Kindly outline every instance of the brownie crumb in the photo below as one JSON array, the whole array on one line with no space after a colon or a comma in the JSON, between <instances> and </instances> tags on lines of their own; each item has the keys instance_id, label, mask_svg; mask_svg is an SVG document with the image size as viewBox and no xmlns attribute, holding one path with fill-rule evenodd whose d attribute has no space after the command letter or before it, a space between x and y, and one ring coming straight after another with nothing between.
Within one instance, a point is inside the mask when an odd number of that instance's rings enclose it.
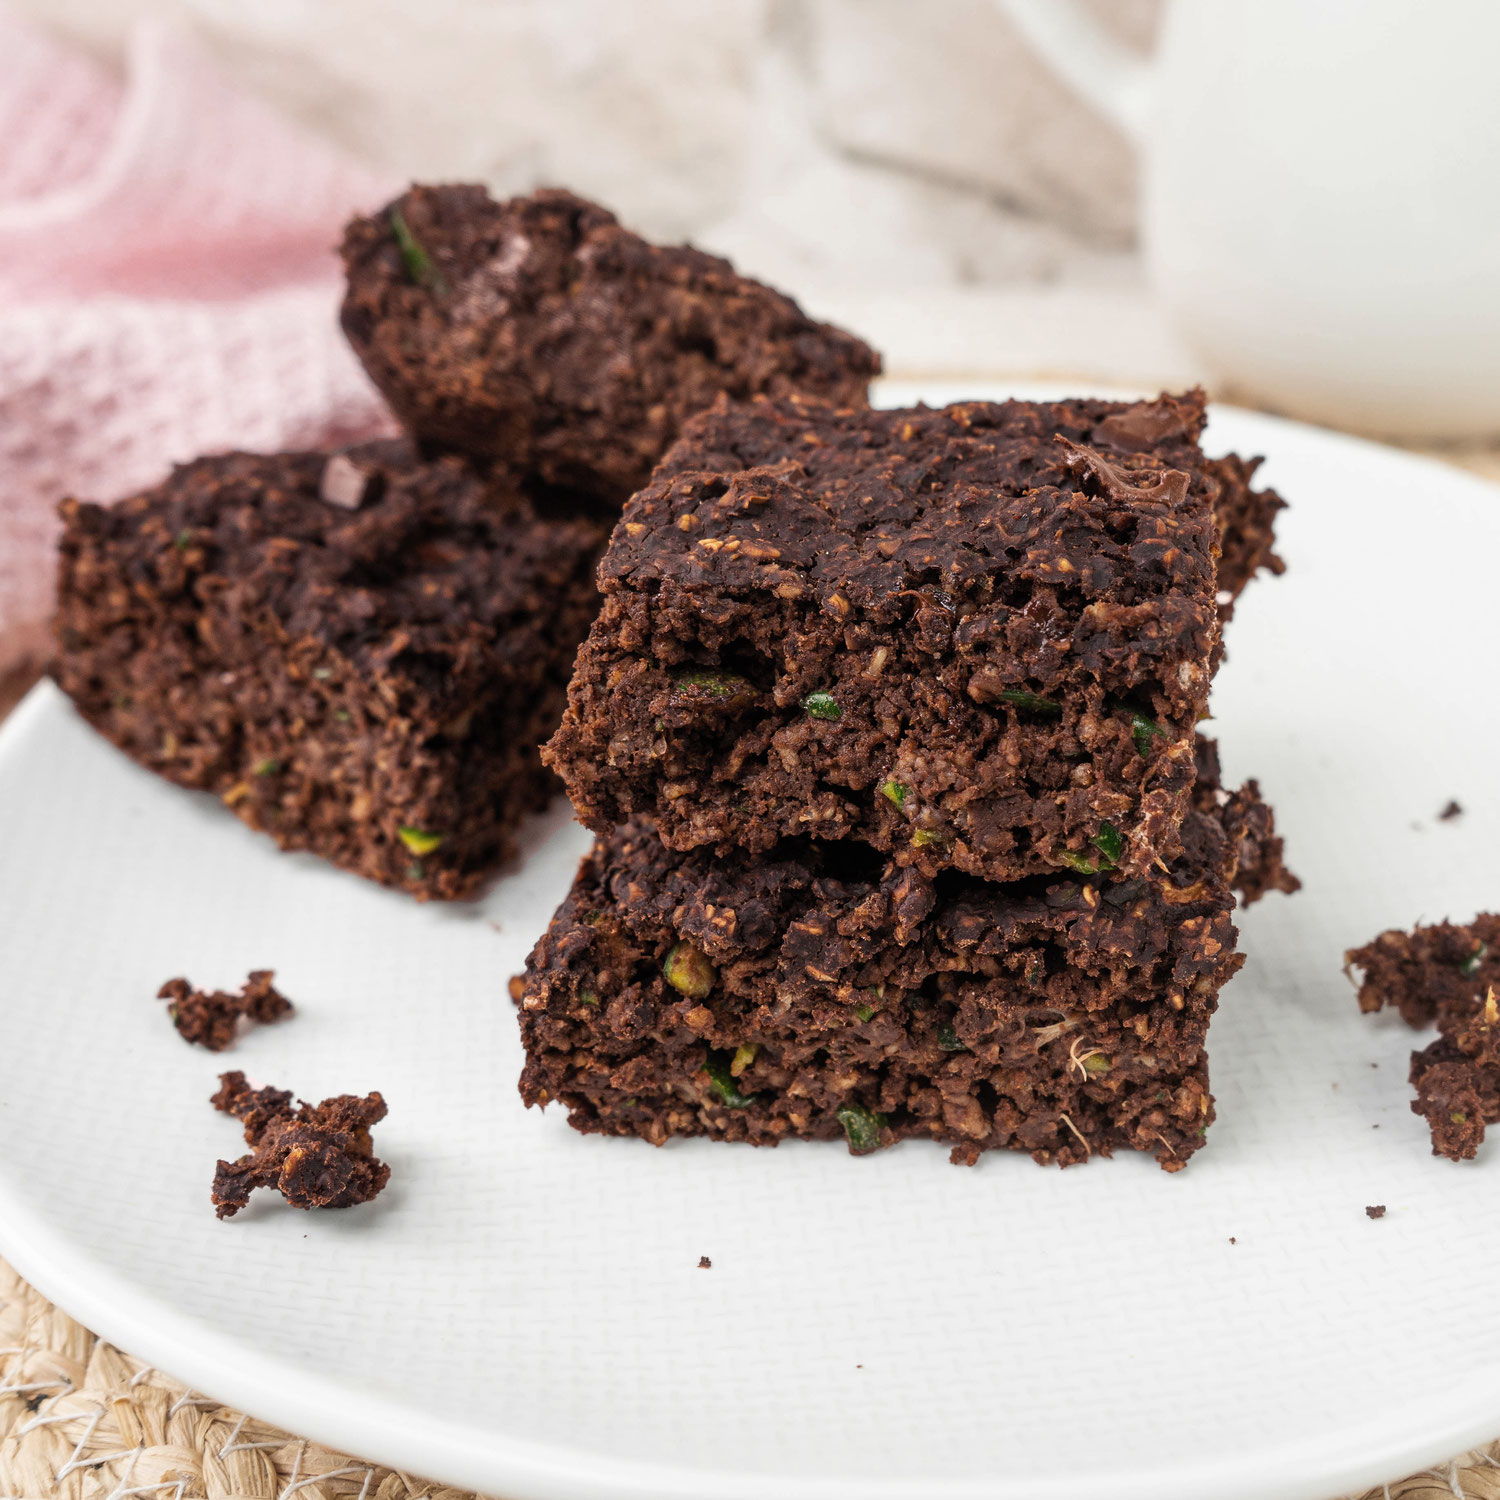
<instances>
[{"instance_id":1,"label":"brownie crumb","mask_svg":"<svg viewBox=\"0 0 1500 1500\"><path fill-rule=\"evenodd\" d=\"M1368 1218L1372 1220L1383 1218L1386 1212L1386 1206L1382 1204L1366 1206L1365 1211Z\"/></svg>"},{"instance_id":2,"label":"brownie crumb","mask_svg":"<svg viewBox=\"0 0 1500 1500\"><path fill-rule=\"evenodd\" d=\"M1388 930L1366 945L1346 953L1346 969L1363 971L1358 1004L1366 1014L1393 1006L1414 1029L1436 1025L1439 1039L1412 1055L1409 1077L1417 1095L1410 1108L1429 1122L1434 1154L1457 1160L1473 1158L1484 1138L1486 1125L1500 1121L1500 1006L1495 987L1500 981L1500 915L1481 913L1467 926L1445 922L1404 931Z\"/></svg>"},{"instance_id":3,"label":"brownie crumb","mask_svg":"<svg viewBox=\"0 0 1500 1500\"><path fill-rule=\"evenodd\" d=\"M279 1191L288 1203L301 1209L346 1207L374 1199L389 1181L390 1167L374 1156L369 1128L385 1117L388 1109L381 1094L333 1096L314 1106L300 1100L294 1107L292 1093L274 1088L252 1089L241 1071L221 1074L220 1088L210 1101L215 1108L240 1120L252 1151L234 1162L218 1161L211 1196L219 1219L229 1218L246 1205L253 1190L265 1186Z\"/></svg>"},{"instance_id":4,"label":"brownie crumb","mask_svg":"<svg viewBox=\"0 0 1500 1500\"><path fill-rule=\"evenodd\" d=\"M701 1256L698 1264L698 1268L703 1269L708 1269L712 1268L712 1260L707 1256Z\"/></svg>"},{"instance_id":5,"label":"brownie crumb","mask_svg":"<svg viewBox=\"0 0 1500 1500\"><path fill-rule=\"evenodd\" d=\"M219 991L209 992L194 989L184 977L169 979L160 988L157 998L169 1001L168 1013L180 1036L188 1042L218 1053L230 1046L238 1034L252 1025L274 1023L294 1010L293 1003L273 987L274 970L251 971L238 996Z\"/></svg>"},{"instance_id":6,"label":"brownie crumb","mask_svg":"<svg viewBox=\"0 0 1500 1500\"><path fill-rule=\"evenodd\" d=\"M1458 800L1450 799L1437 816L1443 821L1451 821L1461 816L1464 810Z\"/></svg>"},{"instance_id":7,"label":"brownie crumb","mask_svg":"<svg viewBox=\"0 0 1500 1500\"><path fill-rule=\"evenodd\" d=\"M1229 1242L1232 1246L1237 1243L1236 1237L1231 1236L1229 1238Z\"/></svg>"},{"instance_id":8,"label":"brownie crumb","mask_svg":"<svg viewBox=\"0 0 1500 1500\"><path fill-rule=\"evenodd\" d=\"M508 983L508 992L513 1002L519 1004L523 997L525 978L525 974L518 974L511 977Z\"/></svg>"}]
</instances>

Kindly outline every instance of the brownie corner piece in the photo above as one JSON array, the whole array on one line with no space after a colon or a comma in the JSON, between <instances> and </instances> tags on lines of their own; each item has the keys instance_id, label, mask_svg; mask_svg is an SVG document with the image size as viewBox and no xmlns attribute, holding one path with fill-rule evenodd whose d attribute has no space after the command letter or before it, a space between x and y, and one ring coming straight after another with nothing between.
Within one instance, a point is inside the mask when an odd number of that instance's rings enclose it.
<instances>
[{"instance_id":1,"label":"brownie corner piece","mask_svg":"<svg viewBox=\"0 0 1500 1500\"><path fill-rule=\"evenodd\" d=\"M624 513L599 570L605 604L579 657L562 726L546 750L584 821L598 833L636 814L651 817L668 845L764 851L785 837L860 838L931 874L945 867L1000 881L1054 871L1141 873L1172 851L1194 779L1194 736L1219 656L1214 495L1194 434L1201 401L1142 432L1117 404L965 403L942 409L848 411L796 397L717 405L697 417Z\"/></svg>"},{"instance_id":2,"label":"brownie corner piece","mask_svg":"<svg viewBox=\"0 0 1500 1500\"><path fill-rule=\"evenodd\" d=\"M1487 1126L1500 1122L1500 1004L1495 991L1500 982L1500 914L1482 913L1467 925L1446 922L1388 931L1346 954L1346 972L1360 971L1358 1005L1366 1014L1393 1007L1411 1028L1437 1027L1437 1039L1411 1055L1410 1080L1416 1095L1410 1108L1427 1121L1435 1154L1459 1161L1476 1156Z\"/></svg>"},{"instance_id":3,"label":"brownie corner piece","mask_svg":"<svg viewBox=\"0 0 1500 1500\"><path fill-rule=\"evenodd\" d=\"M736 272L728 262L692 248L653 245L620 225L610 211L556 188L497 203L481 185L415 185L385 209L349 223L342 244L348 284L341 315L346 334L369 374L421 442L501 461L520 472L621 503L644 481L687 417L724 392L737 397L805 391L842 403L863 404L880 358L858 338L809 318L792 299Z\"/></svg>"},{"instance_id":4,"label":"brownie corner piece","mask_svg":"<svg viewBox=\"0 0 1500 1500\"><path fill-rule=\"evenodd\" d=\"M373 444L335 454L226 455L181 466L161 486L110 506L63 503L54 674L86 719L139 763L181 785L215 794L245 822L274 836L284 848L310 850L340 866L423 898L466 897L513 848L515 828L552 790L536 748L559 720L572 653L598 603L591 572L604 536L596 523L538 517L522 494L452 458L423 463L401 444Z\"/></svg>"},{"instance_id":5,"label":"brownie corner piece","mask_svg":"<svg viewBox=\"0 0 1500 1500\"><path fill-rule=\"evenodd\" d=\"M1001 886L948 872L934 880L856 843L790 839L756 862L667 849L644 819L599 838L513 993L527 1056L520 1092L529 1106L561 1102L577 1131L640 1137L655 1144L686 1135L772 1146L785 1138L842 1141L857 1155L913 1138L945 1143L955 1162L972 1164L986 1150L1013 1150L1064 1166L1124 1149L1144 1152L1175 1172L1202 1146L1213 1117L1205 1041L1220 988L1239 968L1231 889L1241 845L1225 802L1207 796L1187 813L1182 851L1167 871L1134 878L1066 873Z\"/></svg>"}]
</instances>

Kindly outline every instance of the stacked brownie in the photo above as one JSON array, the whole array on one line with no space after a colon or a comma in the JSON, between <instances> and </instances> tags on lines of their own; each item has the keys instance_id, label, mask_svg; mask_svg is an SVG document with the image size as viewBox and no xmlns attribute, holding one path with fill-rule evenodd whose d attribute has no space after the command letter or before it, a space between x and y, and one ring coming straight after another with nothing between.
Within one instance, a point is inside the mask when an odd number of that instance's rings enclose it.
<instances>
[{"instance_id":1,"label":"stacked brownie","mask_svg":"<svg viewBox=\"0 0 1500 1500\"><path fill-rule=\"evenodd\" d=\"M55 674L88 720L141 763L183 785L216 793L242 819L281 842L423 898L468 896L514 848L517 826L555 787L536 749L558 725L574 653L600 603L592 574L610 522L690 413L722 393L806 392L861 405L879 358L856 338L806 318L793 302L707 254L648 245L599 207L557 190L496 204L477 186L418 187L346 231L344 329L408 430L410 441L335 453L231 454L190 463L157 488L111 507L64 504Z\"/></svg>"},{"instance_id":2,"label":"stacked brownie","mask_svg":"<svg viewBox=\"0 0 1500 1500\"><path fill-rule=\"evenodd\" d=\"M966 403L940 410L841 410L801 396L718 404L696 417L624 512L599 570L604 605L579 656L562 725L544 753L599 840L529 964L520 992L527 1103L563 1101L576 1128L650 1138L698 1134L757 1142L843 1136L857 1153L913 1135L950 1142L956 1161L1002 1147L1065 1164L1122 1147L1148 1151L1174 1171L1198 1148L1212 1116L1204 1043L1220 987L1238 968L1232 894L1295 888L1255 785L1224 794L1212 745L1197 738L1233 597L1270 553L1276 496L1251 489L1252 465L1202 456L1200 395L1143 403Z\"/></svg>"}]
</instances>

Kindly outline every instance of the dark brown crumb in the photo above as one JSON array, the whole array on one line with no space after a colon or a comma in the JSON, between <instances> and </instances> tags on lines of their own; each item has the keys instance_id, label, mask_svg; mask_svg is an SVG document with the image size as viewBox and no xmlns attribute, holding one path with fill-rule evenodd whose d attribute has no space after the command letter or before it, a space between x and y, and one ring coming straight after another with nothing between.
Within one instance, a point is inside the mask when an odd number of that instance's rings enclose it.
<instances>
[{"instance_id":1,"label":"dark brown crumb","mask_svg":"<svg viewBox=\"0 0 1500 1500\"><path fill-rule=\"evenodd\" d=\"M1221 488L1214 504L1222 548L1217 570L1221 614L1228 620L1233 610L1235 598L1261 568L1279 576L1287 567L1275 551L1274 524L1277 515L1287 504L1273 489L1254 489L1253 480L1262 460L1257 457L1247 460L1234 453L1219 459L1206 459L1206 466Z\"/></svg>"},{"instance_id":2,"label":"dark brown crumb","mask_svg":"<svg viewBox=\"0 0 1500 1500\"><path fill-rule=\"evenodd\" d=\"M1429 1122L1434 1153L1455 1160L1473 1158L1483 1140L1486 1125L1500 1121L1500 1007L1495 988L1500 982L1500 915L1481 913L1468 925L1445 923L1384 932L1371 943L1346 953L1346 968L1364 971L1359 991L1359 1008L1368 1013L1393 1006L1414 1029L1437 1025L1439 1038L1412 1056L1409 1077L1417 1096L1410 1107Z\"/></svg>"},{"instance_id":3,"label":"dark brown crumb","mask_svg":"<svg viewBox=\"0 0 1500 1500\"><path fill-rule=\"evenodd\" d=\"M1366 1206L1365 1211L1367 1217L1373 1220L1383 1218L1386 1212L1386 1206L1382 1204Z\"/></svg>"},{"instance_id":4,"label":"dark brown crumb","mask_svg":"<svg viewBox=\"0 0 1500 1500\"><path fill-rule=\"evenodd\" d=\"M163 984L156 998L170 1001L169 1015L179 1034L186 1041L216 1052L229 1047L238 1033L250 1025L274 1023L291 1012L294 1006L272 986L274 970L258 970L250 973L239 995L195 990L184 977L173 978Z\"/></svg>"},{"instance_id":5,"label":"dark brown crumb","mask_svg":"<svg viewBox=\"0 0 1500 1500\"><path fill-rule=\"evenodd\" d=\"M1232 1246L1237 1243L1236 1237L1232 1236L1229 1238L1229 1242Z\"/></svg>"},{"instance_id":6,"label":"dark brown crumb","mask_svg":"<svg viewBox=\"0 0 1500 1500\"><path fill-rule=\"evenodd\" d=\"M712 1265L711 1259L707 1256L701 1256L698 1264L698 1268L703 1269L710 1269Z\"/></svg>"},{"instance_id":7,"label":"dark brown crumb","mask_svg":"<svg viewBox=\"0 0 1500 1500\"><path fill-rule=\"evenodd\" d=\"M211 1196L219 1219L231 1217L246 1205L254 1188L276 1188L290 1205L303 1209L345 1207L371 1200L386 1186L391 1168L374 1156L369 1128L387 1115L387 1107L380 1093L333 1096L316 1105L294 1101L291 1092L270 1088L252 1089L241 1071L221 1074L220 1088L210 1101L217 1109L242 1121L251 1152L234 1162L218 1161Z\"/></svg>"},{"instance_id":8,"label":"dark brown crumb","mask_svg":"<svg viewBox=\"0 0 1500 1500\"><path fill-rule=\"evenodd\" d=\"M1450 799L1437 816L1443 821L1451 821L1461 816L1464 810L1458 800Z\"/></svg>"}]
</instances>

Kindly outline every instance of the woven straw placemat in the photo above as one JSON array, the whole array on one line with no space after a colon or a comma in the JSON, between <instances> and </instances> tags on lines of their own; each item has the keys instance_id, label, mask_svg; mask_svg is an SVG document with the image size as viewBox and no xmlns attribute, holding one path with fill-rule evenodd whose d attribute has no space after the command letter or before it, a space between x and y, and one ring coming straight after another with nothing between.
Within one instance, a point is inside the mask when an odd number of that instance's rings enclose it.
<instances>
[{"instance_id":1,"label":"woven straw placemat","mask_svg":"<svg viewBox=\"0 0 1500 1500\"><path fill-rule=\"evenodd\" d=\"M478 1498L347 1457L269 1426L195 1394L176 1380L107 1344L51 1304L0 1260L0 1500L121 1500L138 1495L170 1500L465 1500ZM1464 1455L1450 1464L1366 1493L1366 1500L1500 1500L1500 1446L1499 1442L1487 1450Z\"/></svg>"},{"instance_id":2,"label":"woven straw placemat","mask_svg":"<svg viewBox=\"0 0 1500 1500\"><path fill-rule=\"evenodd\" d=\"M231 1410L106 1343L55 1307L0 1260L0 1500L126 1500L139 1495L175 1500L480 1500L474 1496L344 1456ZM1500 1441L1436 1468L1365 1493L1365 1500L1500 1500ZM1426 451L1493 480L1500 480L1500 447L1478 446ZM30 673L0 679L0 719L34 680Z\"/></svg>"}]
</instances>

